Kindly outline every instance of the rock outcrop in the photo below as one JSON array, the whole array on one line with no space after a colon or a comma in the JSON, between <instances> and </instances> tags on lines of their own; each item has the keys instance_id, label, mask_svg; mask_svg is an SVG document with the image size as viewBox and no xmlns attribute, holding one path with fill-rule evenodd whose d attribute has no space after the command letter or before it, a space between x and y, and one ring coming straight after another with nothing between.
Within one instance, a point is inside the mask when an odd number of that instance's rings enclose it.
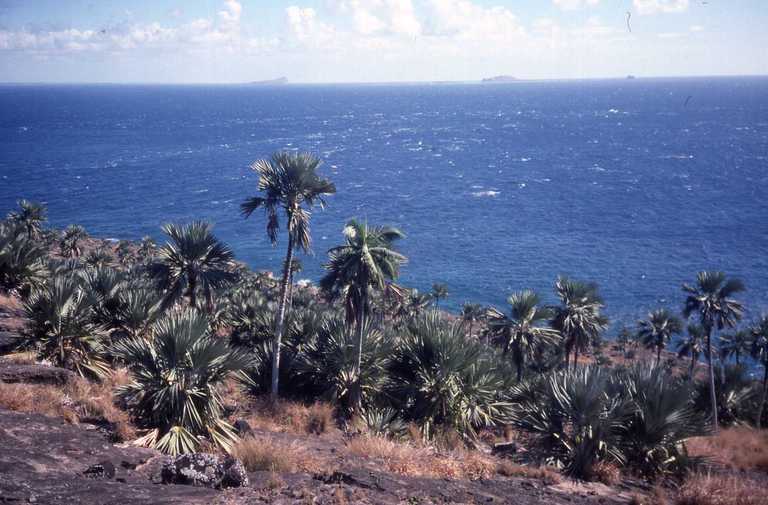
<instances>
[{"instance_id":1,"label":"rock outcrop","mask_svg":"<svg viewBox=\"0 0 768 505\"><path fill-rule=\"evenodd\" d=\"M164 484L177 484L199 486L220 489L234 487L245 487L249 483L247 473L241 462L230 456L223 458L209 453L191 453L168 459L164 464L161 471L161 479Z\"/></svg>"},{"instance_id":2,"label":"rock outcrop","mask_svg":"<svg viewBox=\"0 0 768 505\"><path fill-rule=\"evenodd\" d=\"M47 384L52 385L64 385L75 379L78 376L72 371L57 367L35 364L6 364L0 363L0 382L11 383Z\"/></svg>"}]
</instances>

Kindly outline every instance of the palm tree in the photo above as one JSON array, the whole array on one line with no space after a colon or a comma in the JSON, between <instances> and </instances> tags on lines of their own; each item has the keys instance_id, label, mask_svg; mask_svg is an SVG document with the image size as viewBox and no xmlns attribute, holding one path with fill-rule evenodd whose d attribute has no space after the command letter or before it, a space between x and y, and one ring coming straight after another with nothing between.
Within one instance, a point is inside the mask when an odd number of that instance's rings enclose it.
<instances>
[{"instance_id":1,"label":"palm tree","mask_svg":"<svg viewBox=\"0 0 768 505\"><path fill-rule=\"evenodd\" d=\"M367 316L370 312L370 302L374 290L383 291L387 280L391 281L397 278L401 266L406 262L407 258L393 249L393 242L405 236L400 230L387 226L370 226L352 219L344 228L345 244L329 250L330 262L325 266L328 271L319 284L331 300L343 299L348 323L356 320L358 335L358 373L361 365L365 322Z\"/></svg>"},{"instance_id":2,"label":"palm tree","mask_svg":"<svg viewBox=\"0 0 768 505\"><path fill-rule=\"evenodd\" d=\"M768 392L768 315L763 315L752 331L753 338L751 346L751 356L763 366L763 375L762 388L756 420L756 425L759 430L761 428L763 412Z\"/></svg>"},{"instance_id":3,"label":"palm tree","mask_svg":"<svg viewBox=\"0 0 768 505\"><path fill-rule=\"evenodd\" d=\"M30 239L23 235L18 234L15 226L0 222L0 291L16 292L25 297L35 287L44 283L46 275L45 260L47 256L47 252L37 241Z\"/></svg>"},{"instance_id":4,"label":"palm tree","mask_svg":"<svg viewBox=\"0 0 768 505\"><path fill-rule=\"evenodd\" d=\"M528 290L519 292L514 293L506 300L511 308L509 316L494 310L491 315L489 326L492 334L496 340L502 343L504 355L507 355L510 351L517 370L517 381L521 381L526 357L531 355L537 346L554 343L559 336L559 332L544 324L553 318L553 309L541 306L539 297L535 292Z\"/></svg>"},{"instance_id":5,"label":"palm tree","mask_svg":"<svg viewBox=\"0 0 768 505\"><path fill-rule=\"evenodd\" d=\"M698 315L706 336L706 352L709 368L711 406L713 414L713 431L718 431L717 404L714 375L712 347L713 329L721 330L727 327L733 327L742 316L743 312L743 305L731 298L733 294L743 291L745 285L738 279L727 279L723 272L703 271L698 274L696 285L690 286L684 283L683 291L687 293L683 313L684 317L689 317L694 313Z\"/></svg>"},{"instance_id":6,"label":"palm tree","mask_svg":"<svg viewBox=\"0 0 768 505\"><path fill-rule=\"evenodd\" d=\"M724 358L727 358L733 356L737 365L740 364L740 360L742 353L749 353L750 347L752 340L752 332L748 329L742 329L728 335L723 335L721 338L721 351Z\"/></svg>"},{"instance_id":7,"label":"palm tree","mask_svg":"<svg viewBox=\"0 0 768 505\"><path fill-rule=\"evenodd\" d=\"M69 274L55 277L33 293L24 305L25 314L28 320L25 336L28 344L37 349L39 356L50 361L57 366L73 370L82 376L103 377L109 374L109 366L104 357L103 334L100 327L92 323L91 301L79 275Z\"/></svg>"},{"instance_id":8,"label":"palm tree","mask_svg":"<svg viewBox=\"0 0 768 505\"><path fill-rule=\"evenodd\" d=\"M82 253L80 242L88 237L88 235L84 227L77 225L70 225L65 229L59 244L61 255L66 258L74 256L79 257Z\"/></svg>"},{"instance_id":9,"label":"palm tree","mask_svg":"<svg viewBox=\"0 0 768 505\"><path fill-rule=\"evenodd\" d=\"M473 324L482 318L485 313L485 310L482 305L474 303L466 302L462 305L461 318L464 323L468 323L468 336L472 337Z\"/></svg>"},{"instance_id":10,"label":"palm tree","mask_svg":"<svg viewBox=\"0 0 768 505\"><path fill-rule=\"evenodd\" d=\"M256 209L263 208L267 216L267 233L273 245L277 243L279 227L279 210L283 210L286 216L288 236L287 252L283 267L283 272L276 324L274 351L273 355L271 392L273 399L278 395L280 350L284 327L288 297L288 288L295 247L308 252L311 245L311 240L309 224L312 208L317 202L321 208L325 205L324 197L336 192L335 186L329 181L320 177L316 172L322 161L309 153L293 154L279 151L273 155L271 160L258 160L251 167L259 176L258 190L263 192L263 196L252 197L241 204L241 212L247 219Z\"/></svg>"},{"instance_id":11,"label":"palm tree","mask_svg":"<svg viewBox=\"0 0 768 505\"><path fill-rule=\"evenodd\" d=\"M23 199L18 202L19 207L19 211L11 212L8 216L9 220L21 226L25 231L27 238L37 238L42 228L42 224L47 220L47 211L46 206Z\"/></svg>"},{"instance_id":12,"label":"palm tree","mask_svg":"<svg viewBox=\"0 0 768 505\"><path fill-rule=\"evenodd\" d=\"M432 296L435 300L435 307L439 309L439 300L447 298L448 294L449 294L447 285L443 283L433 283L432 290Z\"/></svg>"},{"instance_id":13,"label":"palm tree","mask_svg":"<svg viewBox=\"0 0 768 505\"><path fill-rule=\"evenodd\" d=\"M211 224L201 221L196 221L186 225L167 224L162 227L163 232L171 239L158 250L156 262L151 265L150 272L166 292L164 305L168 307L184 296L188 298L190 307L198 308L198 290L202 293L208 309L212 304L213 291L226 285L232 281L234 276L230 271L233 266L233 252L213 235Z\"/></svg>"},{"instance_id":14,"label":"palm tree","mask_svg":"<svg viewBox=\"0 0 768 505\"><path fill-rule=\"evenodd\" d=\"M555 316L551 325L563 336L565 348L565 368L569 367L569 357L572 350L574 354L574 365L577 364L579 351L585 351L607 326L608 320L600 314L600 310L603 306L602 298L598 294L597 285L593 283L588 283L572 280L566 277L559 277L555 284L555 291L561 301L561 306L555 308Z\"/></svg>"},{"instance_id":15,"label":"palm tree","mask_svg":"<svg viewBox=\"0 0 768 505\"><path fill-rule=\"evenodd\" d=\"M701 325L695 324L690 324L687 328L688 335L685 340L681 341L678 347L678 357L690 356L691 360L689 370L689 379L693 382L695 366L702 352L704 352L704 343L706 336L704 329Z\"/></svg>"},{"instance_id":16,"label":"palm tree","mask_svg":"<svg viewBox=\"0 0 768 505\"><path fill-rule=\"evenodd\" d=\"M661 352L674 335L682 333L683 324L680 318L672 314L666 309L658 309L648 314L648 319L639 322L639 330L638 335L647 349L656 348L657 366L660 364Z\"/></svg>"},{"instance_id":17,"label":"palm tree","mask_svg":"<svg viewBox=\"0 0 768 505\"><path fill-rule=\"evenodd\" d=\"M205 315L195 309L184 309L159 320L153 327L153 338L138 337L123 339L113 346L112 353L127 363L133 377L132 382L117 389L116 395L124 401L142 428L149 430L138 442L172 455L196 451L200 445L199 436L206 435L227 451L236 439L233 428L222 418L222 398L217 386L232 373L245 369L251 363L245 352L230 348L224 339L216 338L211 334L209 322Z\"/></svg>"}]
</instances>

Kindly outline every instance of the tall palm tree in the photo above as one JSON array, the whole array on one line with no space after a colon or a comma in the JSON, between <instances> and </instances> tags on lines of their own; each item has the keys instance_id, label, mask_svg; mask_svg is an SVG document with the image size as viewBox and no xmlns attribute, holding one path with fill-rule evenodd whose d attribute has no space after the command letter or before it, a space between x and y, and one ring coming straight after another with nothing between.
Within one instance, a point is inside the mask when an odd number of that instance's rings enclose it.
<instances>
[{"instance_id":1,"label":"tall palm tree","mask_svg":"<svg viewBox=\"0 0 768 505\"><path fill-rule=\"evenodd\" d=\"M660 363L661 352L670 341L673 336L681 333L683 328L683 324L679 317L675 316L665 309L658 309L648 314L648 318L639 322L639 329L638 336L646 347L656 349L656 361L657 367Z\"/></svg>"},{"instance_id":2,"label":"tall palm tree","mask_svg":"<svg viewBox=\"0 0 768 505\"><path fill-rule=\"evenodd\" d=\"M574 358L574 365L576 365L580 351L585 351L607 326L609 320L600 314L603 303L596 284L577 281L560 276L555 283L555 291L561 302L561 306L555 308L555 316L551 325L563 335L565 350L565 366L568 370L570 354L573 350Z\"/></svg>"},{"instance_id":3,"label":"tall palm tree","mask_svg":"<svg viewBox=\"0 0 768 505\"><path fill-rule=\"evenodd\" d=\"M693 382L695 367L700 355L704 352L704 343L706 336L704 329L701 325L695 324L690 324L687 328L687 337L681 341L678 347L678 357L690 356L691 360L689 370L689 379Z\"/></svg>"},{"instance_id":4,"label":"tall palm tree","mask_svg":"<svg viewBox=\"0 0 768 505\"><path fill-rule=\"evenodd\" d=\"M59 244L61 255L66 258L74 256L78 257L82 254L82 250L80 242L88 237L88 235L84 227L77 225L69 225L64 231Z\"/></svg>"},{"instance_id":5,"label":"tall palm tree","mask_svg":"<svg viewBox=\"0 0 768 505\"><path fill-rule=\"evenodd\" d=\"M752 332L748 329L742 329L728 335L723 335L721 338L721 351L724 358L734 357L737 365L740 364L741 355L744 353L749 353L752 340Z\"/></svg>"},{"instance_id":6,"label":"tall palm tree","mask_svg":"<svg viewBox=\"0 0 768 505\"><path fill-rule=\"evenodd\" d=\"M447 298L448 294L449 294L447 285L443 283L433 283L432 290L432 296L435 301L435 307L439 309L439 300Z\"/></svg>"},{"instance_id":7,"label":"tall palm tree","mask_svg":"<svg viewBox=\"0 0 768 505\"><path fill-rule=\"evenodd\" d=\"M768 392L768 315L763 315L752 331L751 355L763 368L763 376L761 396L756 419L756 425L759 430L761 428L763 412Z\"/></svg>"},{"instance_id":8,"label":"tall palm tree","mask_svg":"<svg viewBox=\"0 0 768 505\"><path fill-rule=\"evenodd\" d=\"M251 197L241 204L241 211L246 218L259 208L263 208L267 216L267 233L273 245L276 245L280 226L279 213L281 209L285 212L287 224L288 240L286 256L283 266L283 272L276 324L275 339L273 356L271 393L273 398L277 398L279 383L279 372L280 350L283 335L288 297L288 288L295 247L308 252L311 246L310 223L311 209L317 203L322 209L325 204L324 197L337 192L334 184L318 175L317 170L321 163L320 159L309 153L294 154L285 152L274 153L271 160L258 160L251 167L259 176L258 188L262 196Z\"/></svg>"},{"instance_id":9,"label":"tall palm tree","mask_svg":"<svg viewBox=\"0 0 768 505\"><path fill-rule=\"evenodd\" d=\"M743 307L741 303L733 299L732 295L744 290L744 284L738 279L728 279L723 272L709 271L703 271L698 274L696 284L692 286L684 284L682 289L687 295L683 311L684 317L689 317L693 314L697 314L705 333L706 354L709 368L710 390L710 397L713 416L712 420L714 432L718 430L717 402L714 375L712 347L713 331L729 327L733 327L743 314Z\"/></svg>"},{"instance_id":10,"label":"tall palm tree","mask_svg":"<svg viewBox=\"0 0 768 505\"><path fill-rule=\"evenodd\" d=\"M186 225L166 224L161 228L170 240L158 250L157 258L150 268L152 274L166 292L164 305L168 307L186 295L191 307L198 308L198 291L202 294L206 302L206 309L212 305L213 291L230 283L234 277L230 270L233 266L234 255L230 249L213 235L211 223L196 221Z\"/></svg>"},{"instance_id":11,"label":"tall palm tree","mask_svg":"<svg viewBox=\"0 0 768 505\"><path fill-rule=\"evenodd\" d=\"M504 354L512 353L512 358L517 370L517 380L521 381L526 357L532 355L535 348L540 345L554 343L559 336L559 332L545 324L552 319L554 312L551 308L541 306L540 298L535 292L528 290L514 293L506 300L511 307L510 316L494 310L491 315L489 326L492 334L496 340L502 343Z\"/></svg>"},{"instance_id":12,"label":"tall palm tree","mask_svg":"<svg viewBox=\"0 0 768 505\"><path fill-rule=\"evenodd\" d=\"M466 302L462 305L461 318L463 322L468 324L468 337L472 337L474 323L481 319L485 313L485 310L482 305L474 303Z\"/></svg>"},{"instance_id":13,"label":"tall palm tree","mask_svg":"<svg viewBox=\"0 0 768 505\"><path fill-rule=\"evenodd\" d=\"M37 238L42 228L42 224L47 220L47 210L44 205L29 201L25 199L21 199L18 203L19 207L18 211L12 212L8 215L9 219L14 222L23 227L28 238Z\"/></svg>"},{"instance_id":14,"label":"tall palm tree","mask_svg":"<svg viewBox=\"0 0 768 505\"><path fill-rule=\"evenodd\" d=\"M361 365L365 320L370 311L370 301L375 290L382 291L387 281L396 279L400 268L408 259L393 249L393 242L405 236L400 230L387 226L371 226L351 219L344 228L345 244L334 248L329 251L330 262L325 266L328 271L320 283L322 289L328 294L330 299L343 299L348 322L356 321L358 334L358 373Z\"/></svg>"}]
</instances>

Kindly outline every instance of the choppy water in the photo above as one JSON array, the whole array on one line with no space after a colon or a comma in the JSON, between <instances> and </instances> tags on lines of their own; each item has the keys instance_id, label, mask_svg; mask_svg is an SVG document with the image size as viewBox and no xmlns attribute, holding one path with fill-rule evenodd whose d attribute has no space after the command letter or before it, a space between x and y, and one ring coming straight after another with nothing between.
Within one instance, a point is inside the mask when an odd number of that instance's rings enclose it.
<instances>
[{"instance_id":1,"label":"choppy water","mask_svg":"<svg viewBox=\"0 0 768 505\"><path fill-rule=\"evenodd\" d=\"M239 216L238 203L256 192L256 177L247 166L278 149L312 150L325 160L324 171L339 187L327 210L312 216L316 255L304 259L306 278L319 278L326 250L340 241L343 222L354 216L401 226L409 236L400 246L411 260L403 273L402 283L427 290L433 281L447 282L453 307L466 300L500 305L511 290L531 286L551 298L551 283L560 272L600 283L610 316L627 322L659 304L681 306L680 284L707 267L721 269L746 280L752 316L768 306L768 78L727 78L719 79L633 80L516 83L511 85L289 86L272 88L225 86L0 86L0 211L7 212L20 196L48 203L52 224L82 223L94 236L136 238L148 234L160 239L160 223L204 218L216 222L216 232L233 247L238 257L256 268L279 269L284 243L273 249L266 239L262 216L246 221Z\"/></svg>"}]
</instances>

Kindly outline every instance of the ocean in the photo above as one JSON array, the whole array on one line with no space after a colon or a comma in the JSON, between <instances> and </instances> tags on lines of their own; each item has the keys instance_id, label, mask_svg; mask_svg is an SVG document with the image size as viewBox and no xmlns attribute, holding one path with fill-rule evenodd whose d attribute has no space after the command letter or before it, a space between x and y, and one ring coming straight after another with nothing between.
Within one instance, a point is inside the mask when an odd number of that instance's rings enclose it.
<instances>
[{"instance_id":1,"label":"ocean","mask_svg":"<svg viewBox=\"0 0 768 505\"><path fill-rule=\"evenodd\" d=\"M510 291L526 288L538 290L547 302L555 302L552 286L558 273L599 283L609 318L629 325L649 310L663 305L677 311L682 305L681 283L694 281L699 269L718 269L745 280L749 318L768 310L768 77L519 82L508 84L213 86L128 85L0 85L0 212L7 213L21 197L47 203L52 226L80 223L95 237L138 239L147 234L161 241L160 224L205 219L215 223L215 232L252 268L278 271L285 252L284 237L275 249L267 240L263 214L245 220L239 214L239 203L257 192L257 178L248 165L281 149L312 151L324 159L322 171L339 189L325 210L312 213L313 255L302 257L304 278L319 280L328 248L340 244L343 225L351 217L400 227L408 236L399 245L410 261L402 271L401 284L429 291L433 282L447 283L451 295L441 305L455 310L466 300L503 307Z\"/></svg>"}]
</instances>

